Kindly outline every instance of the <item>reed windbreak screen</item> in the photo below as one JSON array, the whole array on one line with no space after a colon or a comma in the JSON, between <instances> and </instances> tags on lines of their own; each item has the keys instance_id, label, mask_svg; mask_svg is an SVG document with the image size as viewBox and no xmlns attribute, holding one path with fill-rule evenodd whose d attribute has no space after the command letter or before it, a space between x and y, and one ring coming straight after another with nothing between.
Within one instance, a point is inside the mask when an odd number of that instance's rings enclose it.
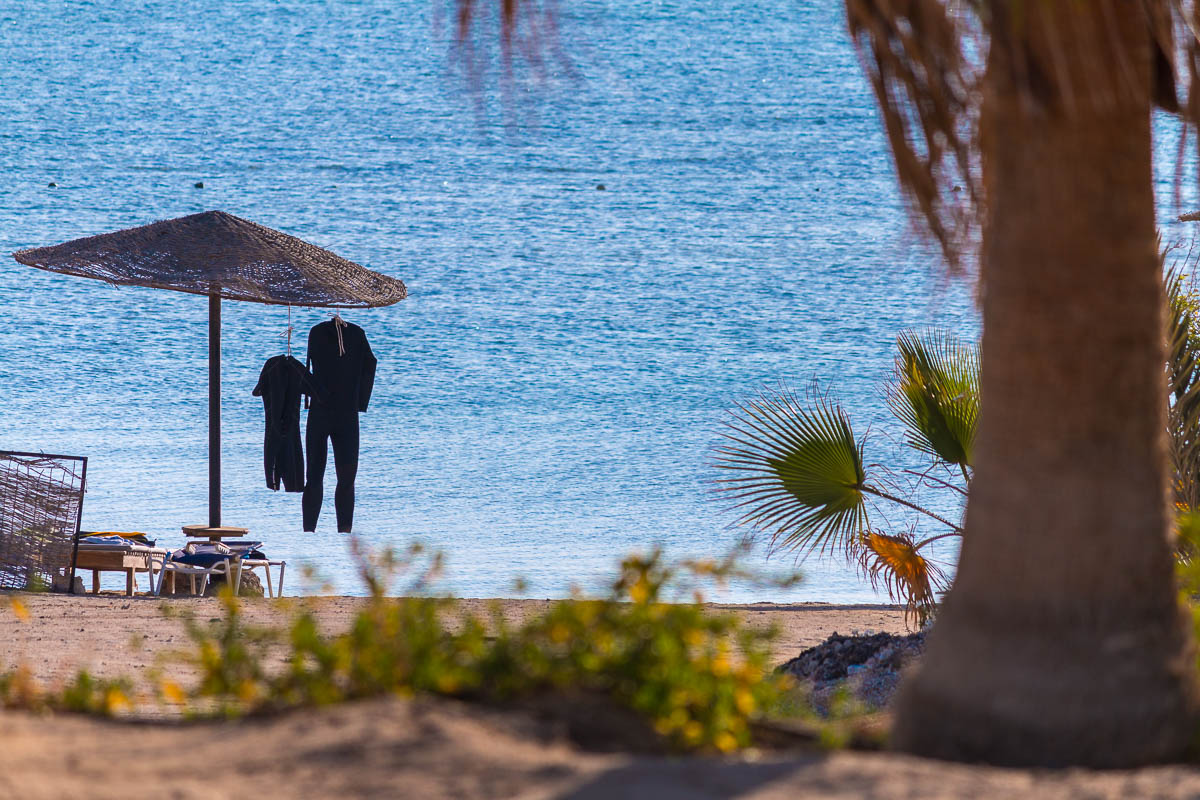
<instances>
[{"instance_id":1,"label":"reed windbreak screen","mask_svg":"<svg viewBox=\"0 0 1200 800\"><path fill-rule=\"evenodd\" d=\"M57 577L70 575L73 567L86 477L86 458L0 451L0 590L49 590Z\"/></svg>"}]
</instances>

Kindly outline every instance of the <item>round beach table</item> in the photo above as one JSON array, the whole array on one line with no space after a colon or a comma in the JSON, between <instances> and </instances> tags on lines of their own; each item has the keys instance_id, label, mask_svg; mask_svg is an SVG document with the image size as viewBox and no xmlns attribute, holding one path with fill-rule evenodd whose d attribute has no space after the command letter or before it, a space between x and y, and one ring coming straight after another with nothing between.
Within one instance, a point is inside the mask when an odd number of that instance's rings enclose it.
<instances>
[{"instance_id":1,"label":"round beach table","mask_svg":"<svg viewBox=\"0 0 1200 800\"><path fill-rule=\"evenodd\" d=\"M247 538L250 529L240 527L224 526L211 527L207 525L194 524L181 526L184 535L190 538L205 539L214 542L219 542L225 539L236 539Z\"/></svg>"}]
</instances>

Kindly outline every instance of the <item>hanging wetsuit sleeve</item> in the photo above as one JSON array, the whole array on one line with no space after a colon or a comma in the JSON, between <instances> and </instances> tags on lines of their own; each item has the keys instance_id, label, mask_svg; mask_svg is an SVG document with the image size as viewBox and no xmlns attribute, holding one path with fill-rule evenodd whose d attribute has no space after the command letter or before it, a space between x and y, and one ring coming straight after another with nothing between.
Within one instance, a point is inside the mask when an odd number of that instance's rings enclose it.
<instances>
[{"instance_id":1,"label":"hanging wetsuit sleeve","mask_svg":"<svg viewBox=\"0 0 1200 800\"><path fill-rule=\"evenodd\" d=\"M304 395L304 409L310 409L310 399L312 395L312 384L306 381L302 383L302 392ZM306 355L305 371L311 377L311 366L310 357Z\"/></svg>"},{"instance_id":2,"label":"hanging wetsuit sleeve","mask_svg":"<svg viewBox=\"0 0 1200 800\"><path fill-rule=\"evenodd\" d=\"M252 391L252 396L259 397L263 396L265 389L265 384L267 376L268 366L266 364L260 372L260 376L256 385Z\"/></svg>"},{"instance_id":3,"label":"hanging wetsuit sleeve","mask_svg":"<svg viewBox=\"0 0 1200 800\"><path fill-rule=\"evenodd\" d=\"M312 343L313 331L310 331L306 353L305 369L311 377L311 363ZM310 399L312 394L311 385L306 390L302 385L302 391L304 395L304 401L303 405L306 410L310 408Z\"/></svg>"},{"instance_id":4,"label":"hanging wetsuit sleeve","mask_svg":"<svg viewBox=\"0 0 1200 800\"><path fill-rule=\"evenodd\" d=\"M294 368L299 378L300 392L307 397L320 397L321 394L318 389L315 380L308 366L302 365L297 360L294 364Z\"/></svg>"},{"instance_id":5,"label":"hanging wetsuit sleeve","mask_svg":"<svg viewBox=\"0 0 1200 800\"><path fill-rule=\"evenodd\" d=\"M373 386L377 365L377 360L363 334L363 343L365 352L363 357L359 379L359 411L363 413L367 410Z\"/></svg>"}]
</instances>

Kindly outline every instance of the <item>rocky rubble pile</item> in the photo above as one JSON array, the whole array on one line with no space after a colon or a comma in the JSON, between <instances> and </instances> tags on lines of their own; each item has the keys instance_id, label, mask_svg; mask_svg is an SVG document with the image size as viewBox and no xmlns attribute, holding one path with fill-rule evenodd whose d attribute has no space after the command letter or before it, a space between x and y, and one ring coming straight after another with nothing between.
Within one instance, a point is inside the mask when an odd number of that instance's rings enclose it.
<instances>
[{"instance_id":1,"label":"rocky rubble pile","mask_svg":"<svg viewBox=\"0 0 1200 800\"><path fill-rule=\"evenodd\" d=\"M883 633L842 636L835 632L823 643L807 650L778 668L811 689L813 705L820 711L827 710L830 698L842 687L846 687L854 698L872 708L883 708L889 703L899 681L901 670L920 657L924 647L925 635L924 631L906 635Z\"/></svg>"}]
</instances>

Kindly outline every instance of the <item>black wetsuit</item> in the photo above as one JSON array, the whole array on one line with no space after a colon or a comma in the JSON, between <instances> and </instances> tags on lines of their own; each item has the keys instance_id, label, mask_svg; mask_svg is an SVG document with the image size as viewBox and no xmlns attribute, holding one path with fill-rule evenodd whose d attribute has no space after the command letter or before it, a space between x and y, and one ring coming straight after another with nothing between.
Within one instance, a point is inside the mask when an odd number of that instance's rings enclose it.
<instances>
[{"instance_id":1,"label":"black wetsuit","mask_svg":"<svg viewBox=\"0 0 1200 800\"><path fill-rule=\"evenodd\" d=\"M357 471L359 450L359 413L366 411L372 390L377 362L361 327L342 322L340 348L337 321L330 320L314 326L309 335L308 357L311 362L316 392L312 395L305 438L308 478L303 497L303 526L305 531L315 531L323 499L323 480L328 454L328 442L332 440L336 477L335 504L338 532L349 533L352 528L354 504L354 483Z\"/></svg>"},{"instance_id":2,"label":"black wetsuit","mask_svg":"<svg viewBox=\"0 0 1200 800\"><path fill-rule=\"evenodd\" d=\"M286 492L299 492L304 489L304 458L301 445L300 428L300 397L302 392L311 394L313 390L312 376L302 363L289 355L279 355L268 360L262 369L259 380L252 393L263 398L265 414L264 463L267 487L278 492L281 482Z\"/></svg>"}]
</instances>

